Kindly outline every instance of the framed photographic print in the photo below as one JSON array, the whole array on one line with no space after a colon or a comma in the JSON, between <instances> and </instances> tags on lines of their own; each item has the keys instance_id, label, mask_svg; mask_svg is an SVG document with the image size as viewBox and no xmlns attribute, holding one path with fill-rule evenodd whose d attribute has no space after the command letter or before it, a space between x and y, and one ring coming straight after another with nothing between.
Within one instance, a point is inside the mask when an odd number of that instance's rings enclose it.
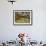
<instances>
[{"instance_id":1,"label":"framed photographic print","mask_svg":"<svg viewBox=\"0 0 46 46\"><path fill-rule=\"evenodd\" d=\"M29 25L27 24L32 25L32 10L13 10L13 22L14 26L16 24L18 24L22 25L20 24L24 25L22 24L26 25L25 24Z\"/></svg>"}]
</instances>

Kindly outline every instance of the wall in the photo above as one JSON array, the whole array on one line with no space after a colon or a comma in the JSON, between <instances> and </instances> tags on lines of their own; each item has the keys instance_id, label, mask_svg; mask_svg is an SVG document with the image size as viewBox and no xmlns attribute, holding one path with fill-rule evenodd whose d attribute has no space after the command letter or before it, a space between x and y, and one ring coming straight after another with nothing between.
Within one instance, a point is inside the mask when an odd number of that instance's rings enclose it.
<instances>
[{"instance_id":1,"label":"wall","mask_svg":"<svg viewBox=\"0 0 46 46\"><path fill-rule=\"evenodd\" d=\"M46 40L46 1L44 0L17 0L16 3L13 4L13 5L9 2L6 0L0 0L0 41L3 40L7 41L5 40L12 40L10 39L15 40L15 38L16 38L18 33L21 32L23 32L31 34L31 38L34 40L40 41L43 40L43 41ZM27 10L33 10L33 25L31 26L14 26L13 23L13 10L17 10L18 9L27 9L25 10L29 9Z\"/></svg>"}]
</instances>

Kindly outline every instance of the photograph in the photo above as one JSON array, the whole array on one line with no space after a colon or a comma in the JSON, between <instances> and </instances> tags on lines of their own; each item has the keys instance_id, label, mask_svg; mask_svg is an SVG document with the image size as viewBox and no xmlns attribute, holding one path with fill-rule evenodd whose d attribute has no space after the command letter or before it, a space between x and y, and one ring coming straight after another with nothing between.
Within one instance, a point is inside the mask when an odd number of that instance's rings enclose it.
<instances>
[{"instance_id":1,"label":"photograph","mask_svg":"<svg viewBox=\"0 0 46 46\"><path fill-rule=\"evenodd\" d=\"M32 10L13 10L13 24L32 24Z\"/></svg>"}]
</instances>

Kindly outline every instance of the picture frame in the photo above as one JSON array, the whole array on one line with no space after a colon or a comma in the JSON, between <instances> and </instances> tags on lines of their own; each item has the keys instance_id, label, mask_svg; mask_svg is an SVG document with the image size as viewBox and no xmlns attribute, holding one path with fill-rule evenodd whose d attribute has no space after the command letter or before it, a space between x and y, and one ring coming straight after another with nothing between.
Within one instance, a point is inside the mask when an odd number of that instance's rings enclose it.
<instances>
[{"instance_id":1,"label":"picture frame","mask_svg":"<svg viewBox=\"0 0 46 46\"><path fill-rule=\"evenodd\" d=\"M32 10L13 10L13 24L16 25L32 25Z\"/></svg>"}]
</instances>

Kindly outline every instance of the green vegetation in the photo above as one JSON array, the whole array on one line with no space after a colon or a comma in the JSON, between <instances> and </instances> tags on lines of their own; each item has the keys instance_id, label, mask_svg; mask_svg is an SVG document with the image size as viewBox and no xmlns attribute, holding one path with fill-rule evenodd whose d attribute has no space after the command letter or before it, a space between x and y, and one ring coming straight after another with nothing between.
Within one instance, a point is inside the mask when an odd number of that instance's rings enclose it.
<instances>
[{"instance_id":1,"label":"green vegetation","mask_svg":"<svg viewBox=\"0 0 46 46\"><path fill-rule=\"evenodd\" d=\"M23 14L18 14L20 13L16 12L15 17L15 22L18 23L30 23L30 16L23 16Z\"/></svg>"}]
</instances>

